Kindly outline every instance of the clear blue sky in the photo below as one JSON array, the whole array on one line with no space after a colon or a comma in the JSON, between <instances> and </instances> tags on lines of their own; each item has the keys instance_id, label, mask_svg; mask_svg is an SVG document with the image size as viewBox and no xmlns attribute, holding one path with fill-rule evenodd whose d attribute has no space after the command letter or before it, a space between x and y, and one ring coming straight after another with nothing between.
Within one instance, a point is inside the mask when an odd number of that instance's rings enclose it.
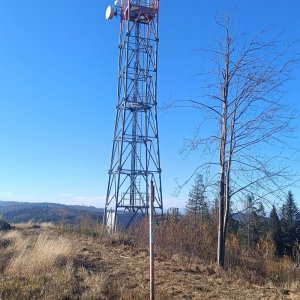
<instances>
[{"instance_id":1,"label":"clear blue sky","mask_svg":"<svg viewBox=\"0 0 300 300\"><path fill-rule=\"evenodd\" d=\"M105 8L114 1L78 0L0 0L0 200L42 201L104 206L115 112L117 73L117 49L119 24L117 19L110 22L105 20ZM201 83L194 75L209 62L193 50L212 45L221 32L215 22L215 16L224 12L228 7L232 7L235 26L242 32L256 33L262 29L271 29L275 33L283 31L286 38L292 40L300 37L300 0L282 1L261 0L245 1L177 1L161 0L158 99L160 103L177 98L198 97ZM184 180L193 169L197 155L183 160L178 153L184 138L192 132L196 122L185 110L159 114L161 158L163 173L163 191L166 206L183 207L188 188L175 199L171 194L175 186L174 178ZM287 86L286 99L300 111L300 68L294 74L295 80ZM300 193L295 189L296 198L300 199Z\"/></svg>"}]
</instances>

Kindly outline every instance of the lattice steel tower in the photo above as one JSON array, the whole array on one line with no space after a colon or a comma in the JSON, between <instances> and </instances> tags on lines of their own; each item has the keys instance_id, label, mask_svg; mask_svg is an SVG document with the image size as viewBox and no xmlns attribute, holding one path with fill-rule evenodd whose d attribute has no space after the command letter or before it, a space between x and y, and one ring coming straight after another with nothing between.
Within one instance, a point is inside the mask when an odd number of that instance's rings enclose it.
<instances>
[{"instance_id":1,"label":"lattice steel tower","mask_svg":"<svg viewBox=\"0 0 300 300\"><path fill-rule=\"evenodd\" d=\"M118 82L116 114L113 141L106 201L104 222L115 231L118 216L126 212L129 217L124 227L128 226L139 212L144 215L148 213L150 194L150 181L154 180L155 192L154 208L156 213L163 213L159 143L157 112L157 66L158 44L158 22L159 0L122 0L115 1L115 5L107 7L106 18L111 19L115 16L120 17L119 60Z\"/></svg>"}]
</instances>

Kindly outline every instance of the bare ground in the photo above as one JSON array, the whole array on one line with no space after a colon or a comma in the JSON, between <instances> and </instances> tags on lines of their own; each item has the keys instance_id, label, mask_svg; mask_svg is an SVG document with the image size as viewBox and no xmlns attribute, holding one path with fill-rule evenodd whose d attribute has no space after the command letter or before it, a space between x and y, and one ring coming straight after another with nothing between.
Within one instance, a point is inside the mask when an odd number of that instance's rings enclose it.
<instances>
[{"instance_id":1,"label":"bare ground","mask_svg":"<svg viewBox=\"0 0 300 300\"><path fill-rule=\"evenodd\" d=\"M230 274L221 271L214 265L207 266L182 263L177 257L173 257L170 261L160 257L156 257L155 269L156 271L156 291L158 299L300 299L300 295L287 290L279 289L272 286L254 286L242 281L230 279ZM117 245L97 245L93 242L84 239L81 241L84 247L79 255L84 257L84 261L89 261L95 263L95 271L103 272L124 291L123 299L147 299L149 284L149 259L147 251L143 250L134 250L131 246Z\"/></svg>"}]
</instances>

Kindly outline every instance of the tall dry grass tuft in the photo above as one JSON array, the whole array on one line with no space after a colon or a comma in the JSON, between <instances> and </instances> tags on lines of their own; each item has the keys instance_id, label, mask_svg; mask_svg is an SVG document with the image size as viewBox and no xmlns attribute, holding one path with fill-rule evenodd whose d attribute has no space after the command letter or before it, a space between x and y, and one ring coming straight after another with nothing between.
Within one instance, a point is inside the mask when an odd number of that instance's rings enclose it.
<instances>
[{"instance_id":1,"label":"tall dry grass tuft","mask_svg":"<svg viewBox=\"0 0 300 300\"><path fill-rule=\"evenodd\" d=\"M94 274L87 271L87 270L83 268L79 273L80 277L83 279L84 291L82 295L81 294L81 299L87 300L90 299L121 299L121 289L120 282L111 276L102 273L98 274Z\"/></svg>"},{"instance_id":2,"label":"tall dry grass tuft","mask_svg":"<svg viewBox=\"0 0 300 300\"><path fill-rule=\"evenodd\" d=\"M11 243L21 239L22 234L19 231L15 230L12 230L8 231L4 231L6 232L2 231L2 233L0 230L0 240L6 239L10 241Z\"/></svg>"},{"instance_id":3,"label":"tall dry grass tuft","mask_svg":"<svg viewBox=\"0 0 300 300\"><path fill-rule=\"evenodd\" d=\"M67 264L74 252L74 246L71 241L63 237L53 238L43 232L34 242L32 237L17 238L14 242L14 245L16 252L6 267L5 272L6 275L21 276L28 276L44 274L50 272L55 268Z\"/></svg>"}]
</instances>

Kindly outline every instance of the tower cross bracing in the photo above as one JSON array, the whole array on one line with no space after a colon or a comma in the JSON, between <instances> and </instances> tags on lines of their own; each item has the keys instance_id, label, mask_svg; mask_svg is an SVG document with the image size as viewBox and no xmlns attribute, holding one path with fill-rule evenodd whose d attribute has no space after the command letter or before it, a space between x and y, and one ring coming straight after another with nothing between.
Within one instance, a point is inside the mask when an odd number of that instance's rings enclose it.
<instances>
[{"instance_id":1,"label":"tower cross bracing","mask_svg":"<svg viewBox=\"0 0 300 300\"><path fill-rule=\"evenodd\" d=\"M157 69L158 47L158 22L159 0L125 0L116 2L116 6L112 8L113 14L120 18L120 27L118 73L118 81L116 114L107 191L104 222L115 230L117 225L117 215L121 212L127 212L130 218L126 225L128 226L138 213L143 214L148 214L150 195L150 181L153 180L155 192L154 207L156 213L163 213L163 208L161 178L161 173L157 111Z\"/></svg>"}]
</instances>

